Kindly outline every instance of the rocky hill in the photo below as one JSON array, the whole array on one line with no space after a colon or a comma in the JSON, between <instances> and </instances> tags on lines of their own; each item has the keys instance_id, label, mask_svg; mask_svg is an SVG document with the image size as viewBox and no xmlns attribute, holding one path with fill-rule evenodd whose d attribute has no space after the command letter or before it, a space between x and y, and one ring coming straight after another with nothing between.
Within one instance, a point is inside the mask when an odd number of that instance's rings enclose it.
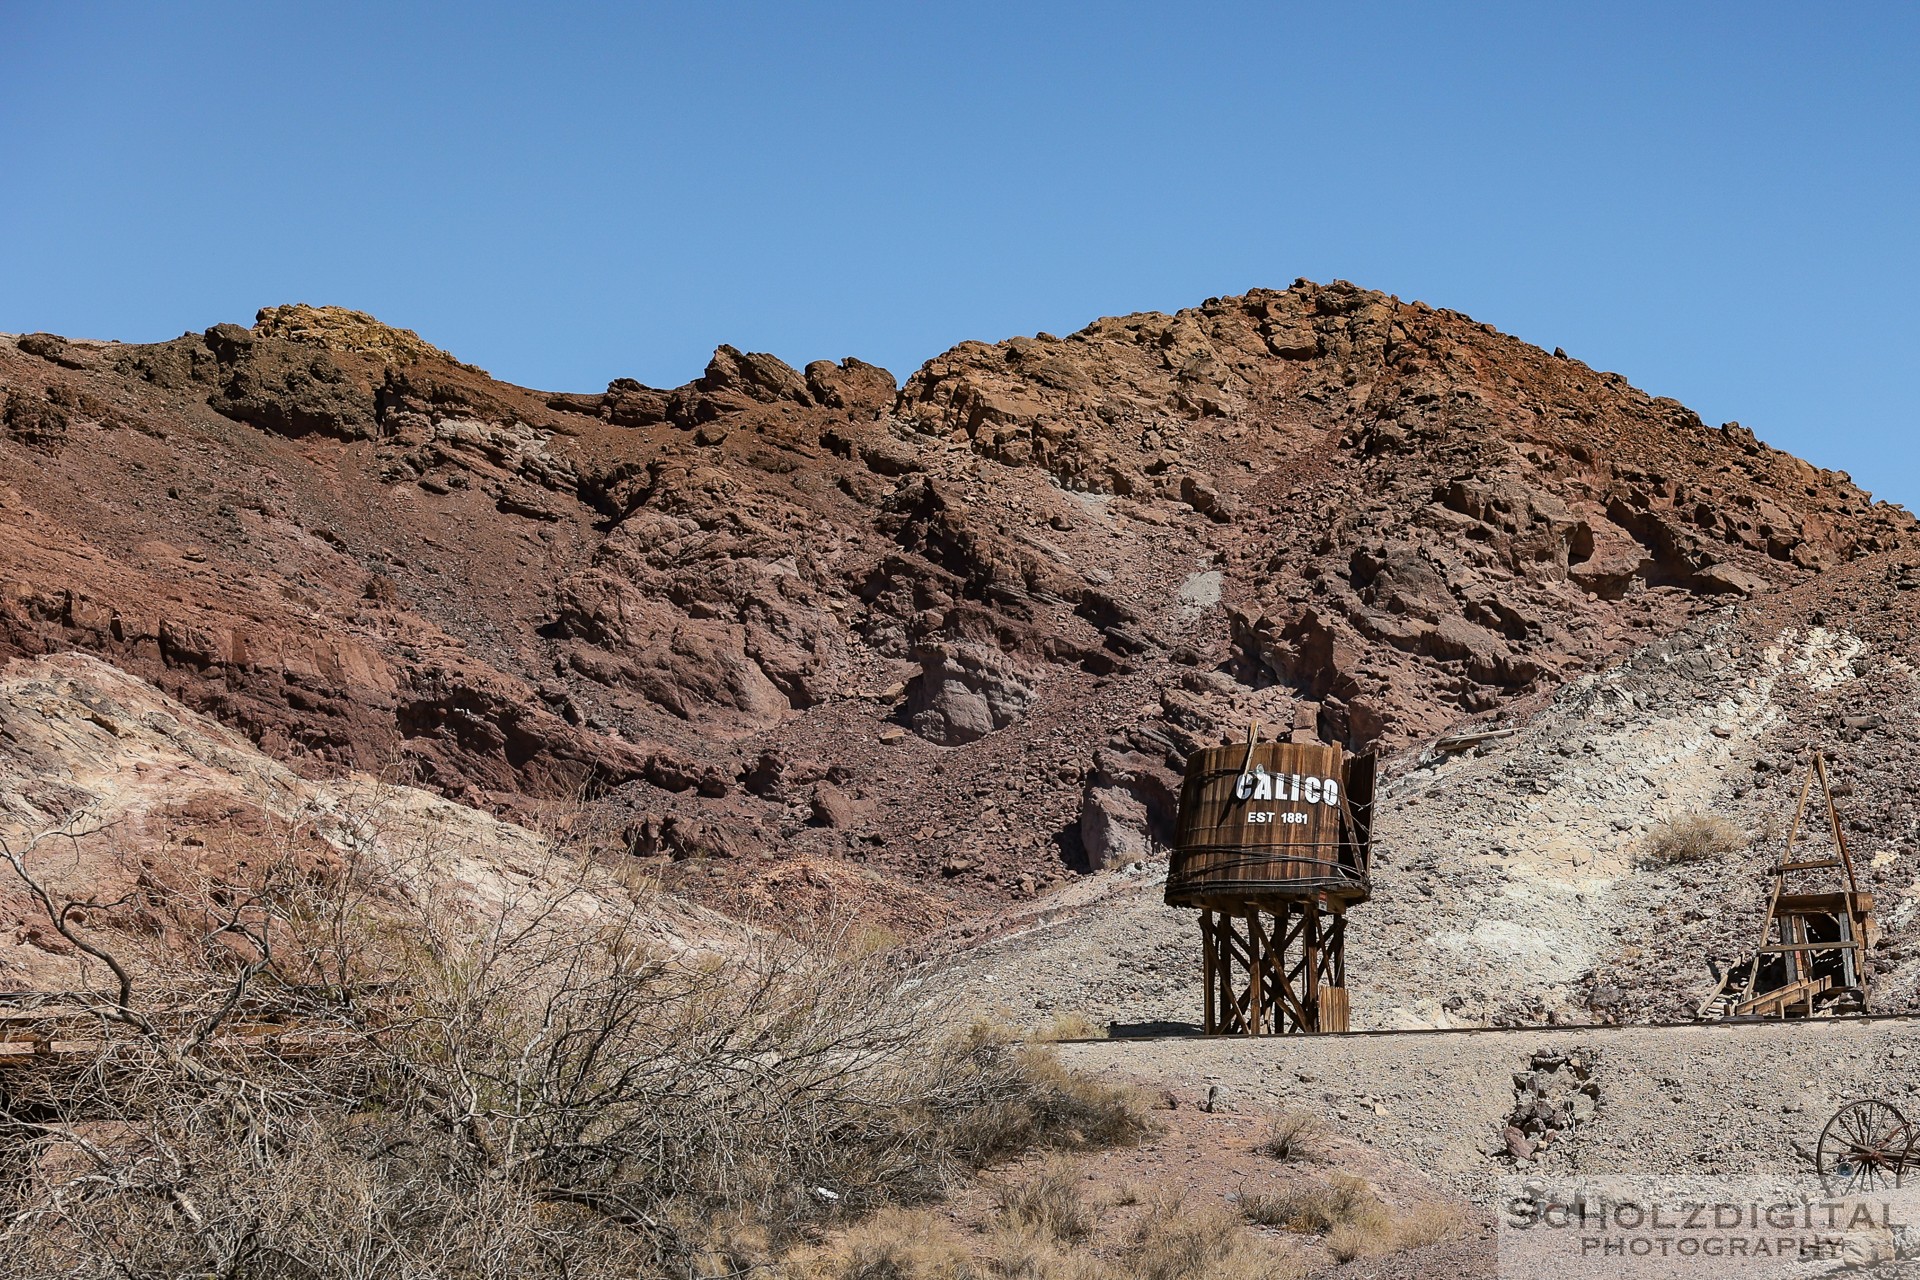
<instances>
[{"instance_id":1,"label":"rocky hill","mask_svg":"<svg viewBox=\"0 0 1920 1280\"><path fill-rule=\"evenodd\" d=\"M906 380L854 359L805 368L723 346L699 379L669 390L618 379L602 393L546 393L509 385L360 313L291 305L156 345L121 345L35 334L0 339L0 656L89 652L228 725L305 776L382 772L495 811L581 794L618 813L621 844L709 905L772 921L857 913L894 929L981 928L975 916L1149 854L1187 752L1260 723L1396 752L1388 775L1409 778L1437 733L1528 719L1649 663L1682 683L1646 696L1697 701L1693 683L1770 680L1755 654L1801 652L1813 627L1845 651L1846 680L1803 694L1805 718L1769 719L1722 765L1786 767L1818 737L1856 771L1911 754L1912 587L1920 586L1913 519L1851 483L1559 353L1547 353L1458 314L1352 287L1299 282L1178 312L1103 319L1074 334L961 344ZM1388 858L1433 868L1443 889L1404 929L1471 934L1485 891L1445 906L1477 836L1444 786L1425 799L1445 840L1409 833ZM1916 821L1904 778L1884 773L1856 797L1864 840L1899 841ZM1530 791L1578 741L1549 735L1540 767L1475 779L1473 804ZM1615 862L1670 797L1647 794L1585 841ZM1717 930L1751 907L1745 882L1734 894L1699 885ZM1586 693L1631 720L1650 704Z\"/></svg>"}]
</instances>

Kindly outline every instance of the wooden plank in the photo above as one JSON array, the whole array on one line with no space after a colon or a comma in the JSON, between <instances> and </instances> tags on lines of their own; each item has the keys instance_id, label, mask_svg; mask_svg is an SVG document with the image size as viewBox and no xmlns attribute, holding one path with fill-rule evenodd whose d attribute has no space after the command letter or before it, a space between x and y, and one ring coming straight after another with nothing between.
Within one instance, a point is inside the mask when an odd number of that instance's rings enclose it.
<instances>
[{"instance_id":1,"label":"wooden plank","mask_svg":"<svg viewBox=\"0 0 1920 1280\"><path fill-rule=\"evenodd\" d=\"M1321 985L1318 992L1319 1024L1316 1029L1322 1033L1345 1033L1349 1026L1349 998L1347 990L1343 987L1330 985Z\"/></svg>"},{"instance_id":2,"label":"wooden plank","mask_svg":"<svg viewBox=\"0 0 1920 1280\"><path fill-rule=\"evenodd\" d=\"M1780 988L1734 1006L1731 1016L1767 1016L1785 1013L1794 1004L1806 1003L1807 1011L1811 1013L1811 998L1830 988L1831 982L1825 977L1809 979Z\"/></svg>"},{"instance_id":3,"label":"wooden plank","mask_svg":"<svg viewBox=\"0 0 1920 1280\"><path fill-rule=\"evenodd\" d=\"M1758 948L1760 954L1795 953L1817 951L1859 950L1863 945L1857 941L1818 941L1769 944Z\"/></svg>"},{"instance_id":4,"label":"wooden plank","mask_svg":"<svg viewBox=\"0 0 1920 1280\"><path fill-rule=\"evenodd\" d=\"M1783 914L1819 914L1840 916L1870 913L1874 906L1874 895L1867 892L1834 891L1813 893L1784 893L1779 896L1777 910Z\"/></svg>"},{"instance_id":5,"label":"wooden plank","mask_svg":"<svg viewBox=\"0 0 1920 1280\"><path fill-rule=\"evenodd\" d=\"M1351 858L1363 875L1370 875L1371 861L1371 840L1377 773L1377 755L1371 751L1349 758L1346 763L1347 788L1343 795L1343 805Z\"/></svg>"},{"instance_id":6,"label":"wooden plank","mask_svg":"<svg viewBox=\"0 0 1920 1280\"><path fill-rule=\"evenodd\" d=\"M1849 890L1858 888L1851 857L1833 799L1831 788L1826 773L1823 753L1815 752L1813 760L1814 768L1818 773L1830 822L1831 831L1841 860L1845 868Z\"/></svg>"}]
</instances>

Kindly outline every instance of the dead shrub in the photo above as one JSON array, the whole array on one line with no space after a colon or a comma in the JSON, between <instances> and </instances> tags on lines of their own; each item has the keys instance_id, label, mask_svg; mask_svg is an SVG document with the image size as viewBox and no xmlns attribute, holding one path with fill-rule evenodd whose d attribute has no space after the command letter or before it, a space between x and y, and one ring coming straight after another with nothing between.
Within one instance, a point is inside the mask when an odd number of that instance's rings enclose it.
<instances>
[{"instance_id":1,"label":"dead shrub","mask_svg":"<svg viewBox=\"0 0 1920 1280\"><path fill-rule=\"evenodd\" d=\"M1750 840L1746 832L1732 821L1715 814L1694 812L1667 817L1656 824L1646 836L1647 861L1653 864L1681 864L1701 861L1741 851L1749 846Z\"/></svg>"},{"instance_id":2,"label":"dead shrub","mask_svg":"<svg viewBox=\"0 0 1920 1280\"><path fill-rule=\"evenodd\" d=\"M1320 1118L1310 1113L1298 1111L1289 1111L1273 1117L1256 1149L1260 1152L1282 1162L1317 1161L1324 1158L1327 1140L1326 1126Z\"/></svg>"}]
</instances>

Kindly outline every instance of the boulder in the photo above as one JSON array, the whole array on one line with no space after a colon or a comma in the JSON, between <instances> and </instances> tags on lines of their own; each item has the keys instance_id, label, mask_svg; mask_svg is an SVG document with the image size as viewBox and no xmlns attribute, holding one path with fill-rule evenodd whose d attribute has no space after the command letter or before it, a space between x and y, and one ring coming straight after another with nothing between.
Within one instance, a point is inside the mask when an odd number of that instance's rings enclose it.
<instances>
[{"instance_id":1,"label":"boulder","mask_svg":"<svg viewBox=\"0 0 1920 1280\"><path fill-rule=\"evenodd\" d=\"M1116 868L1148 857L1151 851L1148 829L1148 812L1145 804L1126 789L1112 786L1089 786L1084 796L1078 827L1088 867L1095 870Z\"/></svg>"},{"instance_id":2,"label":"boulder","mask_svg":"<svg viewBox=\"0 0 1920 1280\"><path fill-rule=\"evenodd\" d=\"M812 825L838 829L848 828L856 824L857 810L854 800L839 788L827 783L822 783L816 787L812 795L810 821Z\"/></svg>"},{"instance_id":3,"label":"boulder","mask_svg":"<svg viewBox=\"0 0 1920 1280\"><path fill-rule=\"evenodd\" d=\"M879 411L891 407L897 392L897 382L888 370L854 358L849 358L837 364L823 360L806 365L804 376L809 392L819 404L835 409Z\"/></svg>"},{"instance_id":4,"label":"boulder","mask_svg":"<svg viewBox=\"0 0 1920 1280\"><path fill-rule=\"evenodd\" d=\"M918 735L936 744L952 746L974 741L1017 721L1035 698L1033 686L1003 652L983 645L960 643L934 643L917 646L914 653L922 672L908 683L907 722Z\"/></svg>"}]
</instances>

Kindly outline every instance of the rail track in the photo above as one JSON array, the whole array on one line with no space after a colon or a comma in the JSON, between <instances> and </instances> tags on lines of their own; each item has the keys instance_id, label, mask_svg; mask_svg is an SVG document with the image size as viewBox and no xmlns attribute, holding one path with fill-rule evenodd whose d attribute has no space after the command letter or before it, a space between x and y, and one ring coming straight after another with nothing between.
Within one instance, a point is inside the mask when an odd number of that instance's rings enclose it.
<instances>
[{"instance_id":1,"label":"rail track","mask_svg":"<svg viewBox=\"0 0 1920 1280\"><path fill-rule=\"evenodd\" d=\"M1920 1011L1822 1016L1810 1019L1752 1018L1730 1018L1701 1021L1662 1023L1570 1023L1440 1028L1387 1028L1354 1030L1311 1038L1340 1040L1397 1038L1518 1036L1590 1032L1695 1032L1762 1026L1794 1028L1831 1024L1842 1025L1908 1022L1920 1027ZM1255 1043L1285 1041L1291 1038L1271 1036L1207 1035L1197 1028L1191 1031L1127 1033L1118 1032L1101 1037L1063 1037L1053 1043L1070 1044L1102 1044L1128 1042L1155 1043L1194 1040Z\"/></svg>"}]
</instances>

